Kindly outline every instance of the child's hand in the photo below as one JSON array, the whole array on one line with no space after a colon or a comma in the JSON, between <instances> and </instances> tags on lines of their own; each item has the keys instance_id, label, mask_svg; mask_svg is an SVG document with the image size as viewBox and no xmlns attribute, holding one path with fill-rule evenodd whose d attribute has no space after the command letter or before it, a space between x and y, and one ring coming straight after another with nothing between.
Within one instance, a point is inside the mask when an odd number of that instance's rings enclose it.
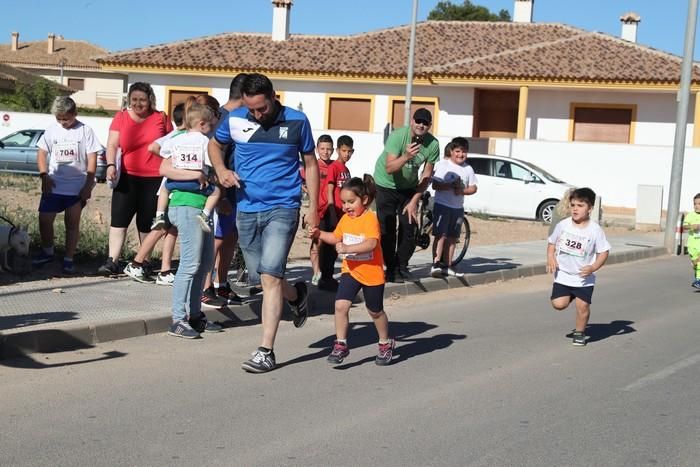
<instances>
[{"instance_id":1,"label":"child's hand","mask_svg":"<svg viewBox=\"0 0 700 467\"><path fill-rule=\"evenodd\" d=\"M579 274L580 277L586 277L593 273L594 271L593 267L590 265L588 265L581 268Z\"/></svg>"},{"instance_id":2,"label":"child's hand","mask_svg":"<svg viewBox=\"0 0 700 467\"><path fill-rule=\"evenodd\" d=\"M558 268L558 264L555 258L551 257L552 258L548 258L547 262L546 271L548 273L555 273Z\"/></svg>"},{"instance_id":3,"label":"child's hand","mask_svg":"<svg viewBox=\"0 0 700 467\"><path fill-rule=\"evenodd\" d=\"M320 236L320 228L316 227L309 227L308 229L309 237L313 239L318 239Z\"/></svg>"},{"instance_id":4,"label":"child's hand","mask_svg":"<svg viewBox=\"0 0 700 467\"><path fill-rule=\"evenodd\" d=\"M455 194L459 195L463 194L463 189L462 185L461 180L456 180L452 182L452 188Z\"/></svg>"},{"instance_id":5,"label":"child's hand","mask_svg":"<svg viewBox=\"0 0 700 467\"><path fill-rule=\"evenodd\" d=\"M208 177L202 172L200 172L197 181L198 181L200 185L200 189L204 190L208 185Z\"/></svg>"},{"instance_id":6,"label":"child's hand","mask_svg":"<svg viewBox=\"0 0 700 467\"><path fill-rule=\"evenodd\" d=\"M348 251L348 246L341 242L338 242L336 245L336 249L337 253L342 254L346 254Z\"/></svg>"},{"instance_id":7,"label":"child's hand","mask_svg":"<svg viewBox=\"0 0 700 467\"><path fill-rule=\"evenodd\" d=\"M55 187L55 183L48 174L44 174L46 175L41 176L41 186L42 194L50 194L52 193L52 189Z\"/></svg>"}]
</instances>

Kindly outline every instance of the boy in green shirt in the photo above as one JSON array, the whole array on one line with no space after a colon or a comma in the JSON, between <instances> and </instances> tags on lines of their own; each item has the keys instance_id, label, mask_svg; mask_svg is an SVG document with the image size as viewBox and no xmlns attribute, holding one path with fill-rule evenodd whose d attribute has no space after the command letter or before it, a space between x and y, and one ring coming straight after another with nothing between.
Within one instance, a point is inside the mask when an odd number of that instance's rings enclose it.
<instances>
[{"instance_id":1,"label":"boy in green shirt","mask_svg":"<svg viewBox=\"0 0 700 467\"><path fill-rule=\"evenodd\" d=\"M687 243L687 248L688 252L694 272L694 280L691 285L696 289L700 289L700 268L698 264L700 255L700 192L693 197L694 212L688 214L684 217L683 226L689 233Z\"/></svg>"}]
</instances>

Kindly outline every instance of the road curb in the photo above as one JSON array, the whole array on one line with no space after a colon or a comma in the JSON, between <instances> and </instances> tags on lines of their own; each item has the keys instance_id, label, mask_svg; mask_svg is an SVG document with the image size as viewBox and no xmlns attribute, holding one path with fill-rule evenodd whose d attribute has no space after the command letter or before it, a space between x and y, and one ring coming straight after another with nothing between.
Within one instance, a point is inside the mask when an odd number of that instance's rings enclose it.
<instances>
[{"instance_id":1,"label":"road curb","mask_svg":"<svg viewBox=\"0 0 700 467\"><path fill-rule=\"evenodd\" d=\"M54 328L32 329L11 334L0 335L0 359L17 357L35 353L47 353L88 348L98 344L128 338L166 332L171 322L170 314L72 325L58 326ZM411 295L500 282L546 274L546 264L540 264L520 266L482 273L466 274L460 278L452 277L440 279L430 277L414 282L400 284L388 283L385 289L387 296ZM229 326L258 324L260 314L260 301L221 310L206 310L209 320L220 321ZM616 264L641 260L667 255L665 247L645 247L634 251L612 253L608 259L607 264ZM314 291L310 296L310 314L313 315L333 309L334 293ZM357 301L362 302L361 295Z\"/></svg>"}]
</instances>

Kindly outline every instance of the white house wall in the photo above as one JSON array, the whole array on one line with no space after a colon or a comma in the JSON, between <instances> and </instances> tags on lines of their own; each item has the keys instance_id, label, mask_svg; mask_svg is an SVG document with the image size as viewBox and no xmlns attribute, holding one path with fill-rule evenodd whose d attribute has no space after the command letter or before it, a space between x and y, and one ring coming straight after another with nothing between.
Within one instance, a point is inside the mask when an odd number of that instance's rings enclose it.
<instances>
[{"instance_id":1,"label":"white house wall","mask_svg":"<svg viewBox=\"0 0 700 467\"><path fill-rule=\"evenodd\" d=\"M125 90L126 76L111 73L78 71L74 70L64 70L63 84L67 86L69 79L80 79L84 80L84 89L73 94L71 96L79 106L94 107L102 107L109 110L116 110L121 108L122 100ZM45 70L38 71L45 78L60 83L61 81L60 72L57 70Z\"/></svg>"}]
</instances>

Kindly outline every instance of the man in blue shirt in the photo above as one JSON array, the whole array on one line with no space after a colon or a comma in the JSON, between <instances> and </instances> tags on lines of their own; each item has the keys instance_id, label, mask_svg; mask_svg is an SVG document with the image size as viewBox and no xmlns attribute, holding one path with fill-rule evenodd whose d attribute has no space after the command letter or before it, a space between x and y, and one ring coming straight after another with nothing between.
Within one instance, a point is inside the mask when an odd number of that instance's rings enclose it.
<instances>
[{"instance_id":1,"label":"man in blue shirt","mask_svg":"<svg viewBox=\"0 0 700 467\"><path fill-rule=\"evenodd\" d=\"M227 119L221 123L209 144L209 154L220 183L226 187L236 186L238 240L253 283L259 277L263 288L262 321L263 334L261 345L241 367L248 372L261 373L273 370L276 365L273 347L282 312L284 298L288 301L294 315L293 324L299 328L305 323L308 311L308 289L303 281L291 286L284 278L287 257L298 226L301 197L301 178L299 172L299 155L303 156L306 173L306 182L309 195L309 209L305 220L310 227L319 225L317 210L319 183L319 174L310 124L303 113L281 105L276 99L271 81L262 74L249 74L242 84L243 107L231 111ZM235 143L233 157L234 171L224 163L224 147Z\"/></svg>"}]
</instances>

